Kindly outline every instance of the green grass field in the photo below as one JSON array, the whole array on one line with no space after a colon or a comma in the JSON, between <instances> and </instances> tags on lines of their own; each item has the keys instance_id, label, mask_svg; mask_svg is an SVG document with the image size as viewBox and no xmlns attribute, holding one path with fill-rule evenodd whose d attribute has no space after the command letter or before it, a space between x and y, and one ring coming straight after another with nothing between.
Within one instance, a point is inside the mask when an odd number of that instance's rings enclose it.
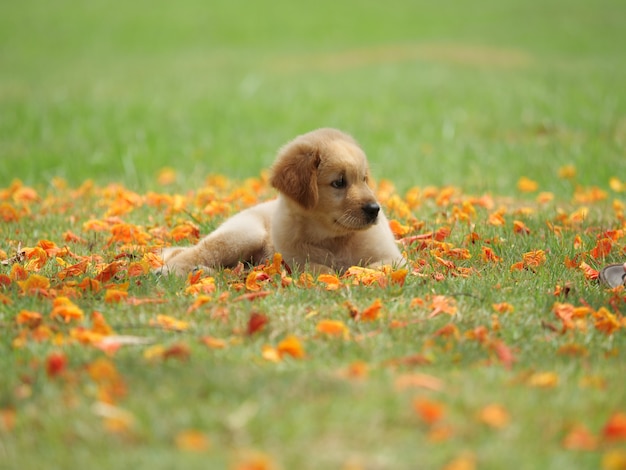
<instances>
[{"instance_id":1,"label":"green grass field","mask_svg":"<svg viewBox=\"0 0 626 470\"><path fill-rule=\"evenodd\" d=\"M0 30L0 468L40 468L419 469L626 469L626 297L623 289L609 290L592 279L604 264L626 261L626 4L617 0L355 2L178 2L24 1L3 4ZM192 243L235 210L273 196L262 175L281 145L300 133L329 125L353 134L367 152L381 199L401 238L422 237L404 245L411 268L402 283L402 272L368 273L307 281L270 265L190 279L158 278L148 271L158 245Z\"/></svg>"}]
</instances>

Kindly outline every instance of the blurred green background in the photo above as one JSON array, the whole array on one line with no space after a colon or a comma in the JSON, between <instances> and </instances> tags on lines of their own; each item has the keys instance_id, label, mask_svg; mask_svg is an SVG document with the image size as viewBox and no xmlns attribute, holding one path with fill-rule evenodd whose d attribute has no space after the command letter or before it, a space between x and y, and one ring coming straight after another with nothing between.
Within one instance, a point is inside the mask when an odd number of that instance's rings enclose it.
<instances>
[{"instance_id":1,"label":"blurred green background","mask_svg":"<svg viewBox=\"0 0 626 470\"><path fill-rule=\"evenodd\" d=\"M368 1L180 1L22 0L2 3L0 27L0 188L19 178L29 185L44 186L56 175L75 185L90 177L100 183L119 182L137 190L157 187L156 174L164 165L179 168L179 187L200 185L208 173L222 173L237 179L256 175L270 165L278 148L297 134L322 126L336 126L354 135L368 152L375 177L392 179L399 190L426 185L457 185L469 191L513 192L520 175L537 180L541 188L569 194L571 183L557 179L558 168L569 163L577 166L579 184L606 186L611 175L626 179L626 3L622 0L582 0Z\"/></svg>"}]
</instances>

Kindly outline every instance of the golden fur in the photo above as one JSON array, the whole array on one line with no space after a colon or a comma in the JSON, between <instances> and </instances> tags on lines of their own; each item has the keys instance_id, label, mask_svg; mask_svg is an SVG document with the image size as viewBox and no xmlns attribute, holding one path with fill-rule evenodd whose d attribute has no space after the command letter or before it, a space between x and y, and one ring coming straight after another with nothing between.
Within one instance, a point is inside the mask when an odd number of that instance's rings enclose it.
<instances>
[{"instance_id":1,"label":"golden fur","mask_svg":"<svg viewBox=\"0 0 626 470\"><path fill-rule=\"evenodd\" d=\"M319 129L297 137L281 149L271 169L270 184L280 192L276 199L253 206L228 219L214 231L193 246L184 248L168 248L161 253L164 263L163 271L184 275L198 267L218 268L235 266L239 261L258 263L278 252L293 269L307 269L317 273L323 272L342 271L354 265L377 266L388 264L400 265L406 263L396 244L387 220L382 212L368 183L369 171L366 156L353 138L336 129Z\"/></svg>"}]
</instances>

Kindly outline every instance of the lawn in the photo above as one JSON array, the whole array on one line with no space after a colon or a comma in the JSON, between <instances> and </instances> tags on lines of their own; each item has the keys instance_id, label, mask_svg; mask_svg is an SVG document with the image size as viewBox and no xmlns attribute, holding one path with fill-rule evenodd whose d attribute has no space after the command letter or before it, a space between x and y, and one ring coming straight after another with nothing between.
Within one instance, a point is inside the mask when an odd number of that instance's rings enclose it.
<instances>
[{"instance_id":1,"label":"lawn","mask_svg":"<svg viewBox=\"0 0 626 470\"><path fill-rule=\"evenodd\" d=\"M626 6L618 0L427 2L321 1L305 5L279 0L275 2L85 2L23 0L2 6L0 32L0 468L85 468L376 469L626 468L626 295L623 288L608 289L595 279L603 265L626 261L626 32ZM368 154L380 199L411 265L408 270L358 271L318 278L288 271L278 262L182 279L152 275L159 246L193 243L235 211L274 196L265 174L279 147L296 135L323 126L337 127L354 135Z\"/></svg>"}]
</instances>

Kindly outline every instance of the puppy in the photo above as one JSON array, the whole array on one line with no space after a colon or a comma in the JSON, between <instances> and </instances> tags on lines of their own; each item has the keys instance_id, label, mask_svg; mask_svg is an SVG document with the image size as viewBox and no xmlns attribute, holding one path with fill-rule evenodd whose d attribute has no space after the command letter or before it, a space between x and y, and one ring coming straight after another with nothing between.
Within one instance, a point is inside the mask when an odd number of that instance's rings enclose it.
<instances>
[{"instance_id":1,"label":"puppy","mask_svg":"<svg viewBox=\"0 0 626 470\"><path fill-rule=\"evenodd\" d=\"M185 275L197 267L218 268L235 266L239 261L257 264L279 252L292 269L311 271L318 274L345 270L354 265L374 267L384 265L404 265L405 261L396 244L388 223L369 185L369 170L365 154L353 138L339 130L323 128L298 136L281 149L271 169L270 183L279 193L276 199L256 205L233 216L194 246L183 248L167 248L162 253L164 265L162 271Z\"/></svg>"}]
</instances>

